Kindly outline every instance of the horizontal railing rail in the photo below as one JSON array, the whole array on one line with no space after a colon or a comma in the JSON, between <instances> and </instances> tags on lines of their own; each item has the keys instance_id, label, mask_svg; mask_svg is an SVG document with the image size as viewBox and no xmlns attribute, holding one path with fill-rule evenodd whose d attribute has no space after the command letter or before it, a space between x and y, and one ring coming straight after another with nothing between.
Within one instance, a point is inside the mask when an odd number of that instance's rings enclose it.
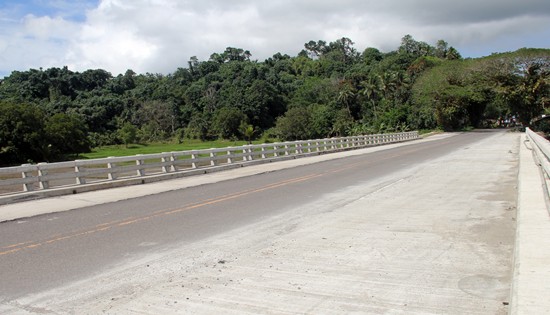
<instances>
[{"instance_id":1,"label":"horizontal railing rail","mask_svg":"<svg viewBox=\"0 0 550 315\"><path fill-rule=\"evenodd\" d=\"M83 160L54 163L24 164L20 166L0 168L0 196L47 190L62 187L74 187L99 183L166 174L183 173L194 170L212 168L231 165L241 165L253 162L270 161L307 155L319 154L399 142L418 139L418 131L401 133L369 135L274 143L199 150L192 150L151 154Z\"/></svg>"}]
</instances>

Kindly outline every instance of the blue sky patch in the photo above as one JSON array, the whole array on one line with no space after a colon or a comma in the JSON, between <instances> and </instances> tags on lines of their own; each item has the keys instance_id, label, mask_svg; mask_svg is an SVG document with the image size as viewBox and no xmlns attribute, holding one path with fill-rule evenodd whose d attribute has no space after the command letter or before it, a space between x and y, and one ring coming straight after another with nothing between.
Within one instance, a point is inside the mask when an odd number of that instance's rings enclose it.
<instances>
[{"instance_id":1,"label":"blue sky patch","mask_svg":"<svg viewBox=\"0 0 550 315\"><path fill-rule=\"evenodd\" d=\"M75 21L84 21L86 16L86 11L94 8L98 6L100 0L9 0L0 2L0 10L5 18L18 19L30 14L40 17L40 16L61 17L68 20Z\"/></svg>"}]
</instances>

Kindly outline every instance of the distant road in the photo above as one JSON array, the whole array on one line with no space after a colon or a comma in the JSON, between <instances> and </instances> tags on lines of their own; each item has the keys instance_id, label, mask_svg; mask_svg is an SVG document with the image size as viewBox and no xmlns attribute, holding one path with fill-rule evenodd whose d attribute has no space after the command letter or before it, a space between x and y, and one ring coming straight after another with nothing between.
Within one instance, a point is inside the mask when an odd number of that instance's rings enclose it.
<instances>
[{"instance_id":1,"label":"distant road","mask_svg":"<svg viewBox=\"0 0 550 315\"><path fill-rule=\"evenodd\" d=\"M206 244L224 243L232 233L245 237L233 241L234 246L249 244L237 252L227 248L228 253L212 256L208 268L225 268L241 253L249 256L268 249L261 247L270 242L276 246L277 241L308 227L305 222L318 223L319 218L341 210L352 226L355 219L346 207L368 198L368 205L358 206L376 225L369 228L395 232L395 240L407 238L418 243L394 248L392 254L373 250L381 242L380 236L360 243L364 245L370 242L373 252L360 266L379 266L375 260L412 252L422 253L436 265L422 264L423 268L438 268L453 262L436 260L436 255L446 255L440 248L430 253L419 229L429 234L434 244L448 246L448 251L480 251L472 257L456 258L452 272L461 273L460 264L479 264L480 270L464 272L461 292L478 292L475 283L487 278L474 276L496 271L500 276L488 275L491 288L509 289L509 280L504 275L510 266L490 266L510 259L513 240L512 212L514 179L508 177L514 172L518 135L497 131L463 133L433 141L421 142L381 151L184 189L64 212L0 223L0 314L5 307L7 314L19 308L32 312L47 310L63 313L72 297L58 293L75 283L103 279L106 291L109 287L108 272L148 266L142 280L156 272L161 274L172 267L159 267L163 260L178 256L187 262L187 272L195 271L204 276L202 269L185 259L204 259L213 253ZM446 199L451 205L462 204L462 209L441 209L437 217L431 214L424 218L415 217L415 202L421 208L430 203L438 208ZM82 311L103 299L119 299L122 291L101 292L100 284L95 300L91 297L75 302ZM409 276L404 268L393 280L371 279L372 275L364 272L349 276L370 279L372 286L387 286ZM480 232L488 231L494 235L477 237L488 241L480 246L475 239L464 240L462 234L472 233L469 229L474 222ZM342 246L328 230L326 239L315 237L312 246L320 240L330 242L334 251ZM191 311L201 303L184 306L186 300L175 296L168 299ZM278 221L276 230L267 229L259 242L258 226L268 226ZM442 303L448 301L455 291L445 293L447 283L441 282ZM417 199L400 199L413 190L409 187L416 187ZM490 310L502 310L502 301L487 304ZM470 173L468 165L476 170L481 164L488 174ZM308 295L308 284L297 283L295 287L302 286L308 301L316 295ZM427 277L439 277L428 270L417 270ZM465 308L471 301L458 295L459 301ZM487 195L483 202L473 195L472 191ZM446 218L448 211L456 211L451 219ZM286 282L293 282L294 275L289 273ZM49 303L39 297L50 294ZM376 204L385 205L385 210L377 210ZM357 239L365 237L367 230L358 234ZM410 217L406 220L397 219L399 214ZM296 263L300 260L300 252L295 252ZM506 178L505 182L493 183L501 177ZM155 313L167 311L162 309L149 310ZM403 287L404 292L419 289ZM492 262L477 262L492 257ZM412 261L420 258L413 255L408 258ZM219 301L219 310L227 305ZM215 310L196 308L198 312ZM453 220L465 222L455 226ZM375 272L396 271L379 269ZM331 311L320 307L319 312ZM208 288L218 288L210 283ZM76 297L86 295L81 291ZM339 282L335 277L330 283ZM178 287L185 287L189 280ZM490 299L502 299L491 295ZM259 246L251 252L246 250ZM133 285L142 288L145 284Z\"/></svg>"}]
</instances>

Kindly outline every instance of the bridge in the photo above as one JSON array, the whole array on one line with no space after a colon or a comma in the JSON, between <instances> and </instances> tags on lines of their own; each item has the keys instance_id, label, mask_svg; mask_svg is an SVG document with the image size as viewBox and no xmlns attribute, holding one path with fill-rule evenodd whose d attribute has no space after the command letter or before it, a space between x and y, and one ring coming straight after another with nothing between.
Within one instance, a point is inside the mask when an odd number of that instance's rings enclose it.
<instances>
[{"instance_id":1,"label":"bridge","mask_svg":"<svg viewBox=\"0 0 550 315\"><path fill-rule=\"evenodd\" d=\"M0 314L54 314L108 313L112 314L239 313L307 314L332 313L537 314L550 313L550 267L550 221L545 201L544 181L534 151L539 150L533 135L501 131L438 134L412 141L398 140L382 146L373 146L364 139L338 144L316 143L303 146L286 147L215 153L225 166L241 162L220 172L203 171L222 167L199 155L189 158L208 165L189 170L203 175L176 177L172 163L178 159L165 157L154 166L164 168L159 175L139 176L139 181L166 175L173 179L135 185L10 203L0 206ZM21 194L28 196L56 190L39 183ZM135 174L144 163L122 164ZM258 162L280 157L285 159L272 163ZM44 173L41 179L61 179ZM111 178L102 182L119 182L122 178ZM334 153L320 154L329 147ZM309 156L294 159L293 154ZM89 182L74 187L89 187Z\"/></svg>"}]
</instances>

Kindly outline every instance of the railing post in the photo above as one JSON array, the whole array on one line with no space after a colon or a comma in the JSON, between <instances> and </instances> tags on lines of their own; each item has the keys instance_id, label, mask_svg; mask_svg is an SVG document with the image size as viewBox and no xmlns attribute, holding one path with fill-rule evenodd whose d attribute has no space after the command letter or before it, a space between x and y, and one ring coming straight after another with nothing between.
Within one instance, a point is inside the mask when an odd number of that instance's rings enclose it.
<instances>
[{"instance_id":1,"label":"railing post","mask_svg":"<svg viewBox=\"0 0 550 315\"><path fill-rule=\"evenodd\" d=\"M145 174L144 167L144 163L143 159L140 158L141 154L138 154L136 157L136 165L139 166L136 172L136 175L139 176L144 176Z\"/></svg>"},{"instance_id":2,"label":"railing post","mask_svg":"<svg viewBox=\"0 0 550 315\"><path fill-rule=\"evenodd\" d=\"M43 180L43 176L44 178L47 174L47 170L41 168L42 165L47 165L47 163L39 163L38 166L38 175L39 185L40 189L48 189L49 187L49 181L47 180Z\"/></svg>"},{"instance_id":3,"label":"railing post","mask_svg":"<svg viewBox=\"0 0 550 315\"><path fill-rule=\"evenodd\" d=\"M164 152L163 154L169 155L167 156L163 156L161 159L162 164L163 162L162 171L163 173L167 173L176 171L174 161L175 163L175 157L173 153L168 153ZM168 162L168 165L164 164Z\"/></svg>"},{"instance_id":4,"label":"railing post","mask_svg":"<svg viewBox=\"0 0 550 315\"><path fill-rule=\"evenodd\" d=\"M23 185L23 189L25 192L32 191L34 190L34 186L33 183L24 183ZM23 179L30 178L32 178L32 175L27 171L22 171L21 175ZM31 164L23 164L22 167L27 167L31 166Z\"/></svg>"},{"instance_id":5,"label":"railing post","mask_svg":"<svg viewBox=\"0 0 550 315\"><path fill-rule=\"evenodd\" d=\"M165 163L169 162L169 158L165 157L167 156L162 156L164 157L161 157L161 161L163 164L162 166L161 169L163 173L167 173L170 172L170 168L165 164L163 163ZM161 153L164 154L168 154L165 152Z\"/></svg>"},{"instance_id":6,"label":"railing post","mask_svg":"<svg viewBox=\"0 0 550 315\"><path fill-rule=\"evenodd\" d=\"M116 168L116 164L110 161L107 162L107 167L109 171L108 174L108 179L111 180L115 180L117 179ZM107 159L111 159L115 157L110 157Z\"/></svg>"},{"instance_id":7,"label":"railing post","mask_svg":"<svg viewBox=\"0 0 550 315\"><path fill-rule=\"evenodd\" d=\"M86 180L85 180L84 176L82 176L83 171L84 171L82 167L78 164L78 160L76 160L75 163L75 172L76 184L79 185L86 184Z\"/></svg>"},{"instance_id":8,"label":"railing post","mask_svg":"<svg viewBox=\"0 0 550 315\"><path fill-rule=\"evenodd\" d=\"M278 151L277 153L278 147L277 145L273 145L274 157L278 157Z\"/></svg>"},{"instance_id":9,"label":"railing post","mask_svg":"<svg viewBox=\"0 0 550 315\"><path fill-rule=\"evenodd\" d=\"M233 162L232 156L231 158L232 152L231 147L228 147L227 154L227 162L228 164L232 164Z\"/></svg>"},{"instance_id":10,"label":"railing post","mask_svg":"<svg viewBox=\"0 0 550 315\"><path fill-rule=\"evenodd\" d=\"M170 157L170 166L172 167L169 169L173 172L177 171L177 169L176 160L177 160L175 155L174 152L171 152Z\"/></svg>"},{"instance_id":11,"label":"railing post","mask_svg":"<svg viewBox=\"0 0 550 315\"><path fill-rule=\"evenodd\" d=\"M211 151L210 154L210 165L212 166L216 166L217 164L216 156L215 152ZM213 151L213 148L212 149Z\"/></svg>"},{"instance_id":12,"label":"railing post","mask_svg":"<svg viewBox=\"0 0 550 315\"><path fill-rule=\"evenodd\" d=\"M193 169L197 168L196 160L197 156L195 153L191 153L191 157L192 161L191 164Z\"/></svg>"},{"instance_id":13,"label":"railing post","mask_svg":"<svg viewBox=\"0 0 550 315\"><path fill-rule=\"evenodd\" d=\"M285 143L284 148L285 148L284 152L286 157L287 156L289 155L289 145Z\"/></svg>"},{"instance_id":14,"label":"railing post","mask_svg":"<svg viewBox=\"0 0 550 315\"><path fill-rule=\"evenodd\" d=\"M262 146L261 149L261 157L262 159L266 159L266 156L265 151L266 151L264 146Z\"/></svg>"}]
</instances>

